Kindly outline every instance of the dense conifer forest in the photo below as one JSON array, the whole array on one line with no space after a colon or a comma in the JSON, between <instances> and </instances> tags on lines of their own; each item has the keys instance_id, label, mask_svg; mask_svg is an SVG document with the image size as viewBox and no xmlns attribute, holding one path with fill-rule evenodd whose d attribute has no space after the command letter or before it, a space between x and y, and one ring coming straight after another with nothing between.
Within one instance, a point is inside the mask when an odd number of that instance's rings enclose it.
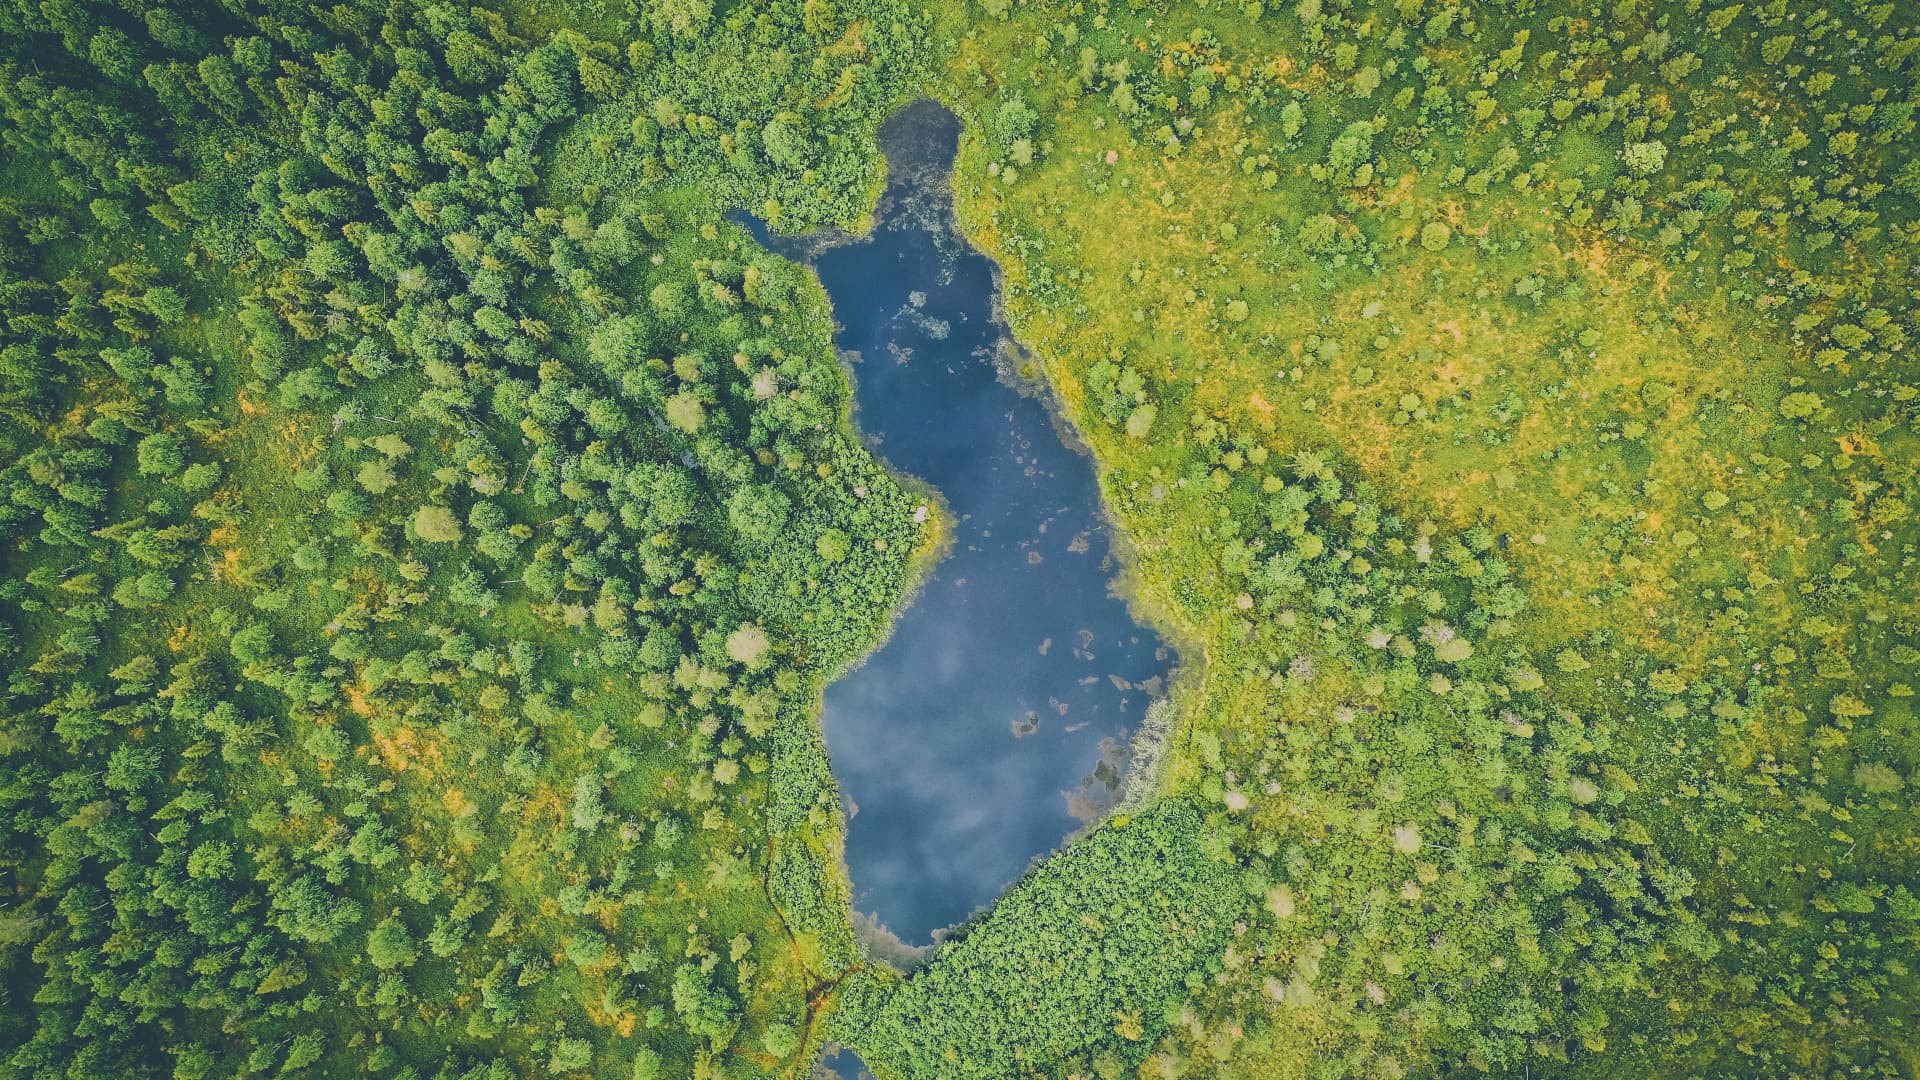
<instances>
[{"instance_id":1,"label":"dense conifer forest","mask_svg":"<svg viewBox=\"0 0 1920 1080\"><path fill-rule=\"evenodd\" d=\"M1913 508L1920 451L1920 10L1910 3L1689 0L564 0L0 0L0 1078L376 1077L411 1080L807 1078L829 1042L853 1048L878 1078L1910 1077L1920 1072L1920 527ZM965 235L1000 264L1008 322L1095 462L1137 614L1178 645L1183 666L1134 745L1124 801L914 963L893 960L856 929L842 847L848 812L820 732L821 692L876 646L941 542L941 522L858 434L828 298L810 270L755 243L740 210L784 233L865 226L887 170L875 132L901 104L929 96L965 122L952 193Z\"/></svg>"}]
</instances>

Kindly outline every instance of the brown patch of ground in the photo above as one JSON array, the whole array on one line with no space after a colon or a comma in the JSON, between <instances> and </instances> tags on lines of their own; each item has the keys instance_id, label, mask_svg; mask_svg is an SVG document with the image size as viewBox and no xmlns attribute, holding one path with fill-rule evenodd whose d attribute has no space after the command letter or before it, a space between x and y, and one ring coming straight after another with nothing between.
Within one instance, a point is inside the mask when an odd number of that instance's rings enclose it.
<instances>
[{"instance_id":1,"label":"brown patch of ground","mask_svg":"<svg viewBox=\"0 0 1920 1080\"><path fill-rule=\"evenodd\" d=\"M1247 405L1262 426L1270 425L1275 410L1274 406L1264 398L1260 392L1254 391L1247 399Z\"/></svg>"}]
</instances>

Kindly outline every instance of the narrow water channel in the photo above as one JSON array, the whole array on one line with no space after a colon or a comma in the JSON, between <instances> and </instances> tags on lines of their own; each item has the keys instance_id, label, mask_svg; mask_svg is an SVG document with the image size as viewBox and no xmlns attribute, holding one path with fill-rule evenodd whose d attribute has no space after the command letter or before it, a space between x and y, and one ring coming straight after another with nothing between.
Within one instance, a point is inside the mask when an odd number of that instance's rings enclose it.
<instances>
[{"instance_id":1,"label":"narrow water channel","mask_svg":"<svg viewBox=\"0 0 1920 1080\"><path fill-rule=\"evenodd\" d=\"M824 729L832 765L848 803L847 860L857 912L911 946L921 944L994 900L1031 862L1110 807L1124 773L1126 740L1167 678L1171 653L1111 591L1118 572L1090 458L1067 445L1043 396L1017 386L1006 328L996 315L996 281L991 261L965 244L954 224L948 180L960 130L957 118L936 103L920 102L900 110L881 131L890 174L872 232L862 237L769 238L758 222L750 223L762 241L812 264L830 296L838 325L835 339L854 376L856 426L889 466L937 487L953 515L953 546L931 571L883 647L825 692Z\"/></svg>"}]
</instances>

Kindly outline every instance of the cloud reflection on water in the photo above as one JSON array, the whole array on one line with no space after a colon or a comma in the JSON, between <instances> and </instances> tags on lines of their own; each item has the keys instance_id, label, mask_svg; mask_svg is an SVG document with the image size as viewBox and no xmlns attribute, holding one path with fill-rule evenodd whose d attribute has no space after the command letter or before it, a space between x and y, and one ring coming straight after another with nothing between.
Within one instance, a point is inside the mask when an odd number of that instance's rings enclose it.
<instances>
[{"instance_id":1,"label":"cloud reflection on water","mask_svg":"<svg viewBox=\"0 0 1920 1080\"><path fill-rule=\"evenodd\" d=\"M887 134L894 170L876 229L866 239L818 251L813 261L834 303L838 346L853 362L859 424L891 466L935 485L957 517L953 550L934 570L882 649L827 691L824 724L835 774L861 811L848 825L847 853L856 909L874 913L906 942L919 943L995 898L1036 856L1052 849L1099 811L1102 785L1082 783L1138 722L1168 666L1160 639L1135 623L1110 588L1109 539L1090 459L1065 446L1043 401L1003 383L992 360L1010 353L996 311L992 263L957 240L943 192L957 125L943 109L911 107ZM1038 728L1017 736L1028 715L1038 716ZM903 134L916 148L901 155Z\"/></svg>"}]
</instances>

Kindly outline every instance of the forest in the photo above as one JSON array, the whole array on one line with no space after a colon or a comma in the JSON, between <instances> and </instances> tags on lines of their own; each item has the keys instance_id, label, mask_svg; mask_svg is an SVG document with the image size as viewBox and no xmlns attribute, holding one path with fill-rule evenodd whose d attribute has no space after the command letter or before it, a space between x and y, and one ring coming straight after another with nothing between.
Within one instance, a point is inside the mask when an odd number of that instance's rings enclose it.
<instances>
[{"instance_id":1,"label":"forest","mask_svg":"<svg viewBox=\"0 0 1920 1080\"><path fill-rule=\"evenodd\" d=\"M0 0L0 1080L368 1076L406 1080L809 1078L829 1045L850 1047L879 1080L1920 1075L1920 526L1913 511L1920 450L1920 9L1910 2L1746 0L563 0ZM1136 746L1125 800L913 963L858 935L842 851L849 810L820 732L821 693L880 643L941 537L857 427L828 299L811 270L755 243L741 210L788 234L867 225L887 171L875 132L905 102L932 97L965 122L952 192L965 237L999 263L1007 320L1095 464L1141 617L1178 646L1184 666Z\"/></svg>"}]
</instances>

